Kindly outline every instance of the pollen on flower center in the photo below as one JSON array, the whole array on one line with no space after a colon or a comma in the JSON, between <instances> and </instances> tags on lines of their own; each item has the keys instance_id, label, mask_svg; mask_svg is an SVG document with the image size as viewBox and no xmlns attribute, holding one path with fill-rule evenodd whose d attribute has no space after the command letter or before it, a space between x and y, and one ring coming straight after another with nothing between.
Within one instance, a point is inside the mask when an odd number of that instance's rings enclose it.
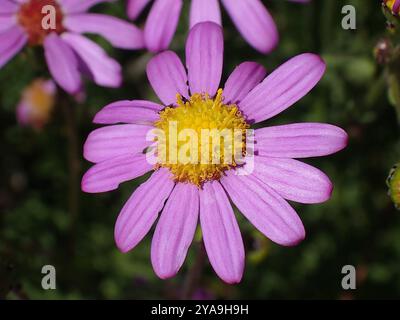
<instances>
[{"instance_id":1,"label":"pollen on flower center","mask_svg":"<svg viewBox=\"0 0 400 320\"><path fill-rule=\"evenodd\" d=\"M183 101L181 96L177 94L177 107L168 107L160 112L160 120L156 121L155 126L161 134L157 134L158 147L157 152L157 167L168 168L174 176L175 181L192 183L200 187L205 181L220 179L224 171L234 168L238 165L238 159L242 159L246 152L246 130L250 127L236 105L227 105L223 103L223 92L221 88L214 99L205 94L193 94L188 101Z\"/></svg>"},{"instance_id":2,"label":"pollen on flower center","mask_svg":"<svg viewBox=\"0 0 400 320\"><path fill-rule=\"evenodd\" d=\"M19 24L23 27L28 35L28 41L31 46L39 45L43 44L44 39L49 33L54 32L61 34L64 30L62 23L63 18L63 14L59 4L54 0L28 0L26 3L22 4L19 11L17 15ZM43 24L44 20L46 23L46 11L42 14L42 9L48 5L52 6L55 10L54 14L55 28L44 28Z\"/></svg>"}]
</instances>

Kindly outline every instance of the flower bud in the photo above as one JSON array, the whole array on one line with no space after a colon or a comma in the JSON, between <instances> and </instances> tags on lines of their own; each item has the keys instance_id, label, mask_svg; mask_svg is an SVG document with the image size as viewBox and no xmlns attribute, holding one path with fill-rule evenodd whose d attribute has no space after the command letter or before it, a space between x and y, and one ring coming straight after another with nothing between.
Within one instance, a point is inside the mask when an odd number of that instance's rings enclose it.
<instances>
[{"instance_id":1,"label":"flower bud","mask_svg":"<svg viewBox=\"0 0 400 320\"><path fill-rule=\"evenodd\" d=\"M380 64L386 64L390 62L392 55L393 51L393 47L391 43L388 39L381 39L376 45L374 49L374 54L376 61Z\"/></svg>"},{"instance_id":2,"label":"flower bud","mask_svg":"<svg viewBox=\"0 0 400 320\"><path fill-rule=\"evenodd\" d=\"M397 209L400 209L400 163L398 163L392 168L387 179L387 184L389 189L388 193L395 205Z\"/></svg>"},{"instance_id":3,"label":"flower bud","mask_svg":"<svg viewBox=\"0 0 400 320\"><path fill-rule=\"evenodd\" d=\"M49 121L55 101L56 87L55 83L51 80L37 79L24 90L20 101L17 107L16 115L18 123L25 126L30 126L36 129L40 129Z\"/></svg>"},{"instance_id":4,"label":"flower bud","mask_svg":"<svg viewBox=\"0 0 400 320\"><path fill-rule=\"evenodd\" d=\"M383 0L383 2L386 6L387 7L391 10L392 14L397 15L399 15L400 11L400 0Z\"/></svg>"}]
</instances>

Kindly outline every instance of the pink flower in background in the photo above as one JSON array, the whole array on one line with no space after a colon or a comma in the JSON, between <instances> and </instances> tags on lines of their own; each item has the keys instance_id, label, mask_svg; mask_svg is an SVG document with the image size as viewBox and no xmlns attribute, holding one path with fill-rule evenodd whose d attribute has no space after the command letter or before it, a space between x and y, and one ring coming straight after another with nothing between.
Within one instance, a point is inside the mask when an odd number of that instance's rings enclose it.
<instances>
[{"instance_id":1,"label":"pink flower in background","mask_svg":"<svg viewBox=\"0 0 400 320\"><path fill-rule=\"evenodd\" d=\"M104 50L94 42L80 34L83 33L96 33L108 40L114 47L126 49L136 49L144 47L144 43L142 33L138 28L131 24L111 16L85 12L91 7L98 3L108 0L20 0L0 0L0 69L25 46L43 46L48 67L53 78L63 89L72 94L79 92L81 85L81 73L88 73L93 79L96 84L107 87L118 87L121 83L121 67L118 62L108 56ZM42 21L45 16L42 12L42 8L47 5L52 5L56 10L56 29L43 29Z\"/></svg>"},{"instance_id":2,"label":"pink flower in background","mask_svg":"<svg viewBox=\"0 0 400 320\"><path fill-rule=\"evenodd\" d=\"M255 145L254 168L251 173L246 163L242 166L215 167L199 166L195 164L160 164L155 167L147 161L145 153L154 142L146 140L147 133L154 128L164 128L166 122L178 119L188 128L196 130L203 128L242 128L271 118L285 110L303 97L318 83L325 71L325 65L319 56L307 53L296 56L282 65L267 77L264 67L254 62L245 62L239 65L228 78L223 90L219 89L223 66L223 36L221 27L213 22L198 23L190 32L186 44L186 69L177 55L171 51L160 53L151 60L147 67L148 79L163 104L139 100L115 102L103 108L94 118L94 123L111 125L93 131L88 137L84 147L84 157L95 165L87 171L82 180L82 190L91 193L105 192L117 189L120 183L134 179L156 168L147 181L138 187L122 209L115 226L115 238L118 248L123 252L127 252L136 246L147 234L160 215L152 241L151 259L154 270L159 277L166 278L174 276L182 266L199 220L205 246L210 262L219 277L228 283L236 283L241 280L244 268L245 257L242 237L230 201L234 203L244 216L262 233L276 243L286 246L296 245L305 238L305 230L299 217L286 200L304 203L320 203L329 199L333 188L329 178L320 170L294 159L330 155L342 149L347 145L347 134L341 129L333 125L318 123L300 123L255 129ZM248 172L238 176L239 171Z\"/></svg>"},{"instance_id":3,"label":"pink flower in background","mask_svg":"<svg viewBox=\"0 0 400 320\"><path fill-rule=\"evenodd\" d=\"M398 15L400 10L400 0L383 0L383 3L391 10L393 14Z\"/></svg>"},{"instance_id":4,"label":"pink flower in background","mask_svg":"<svg viewBox=\"0 0 400 320\"><path fill-rule=\"evenodd\" d=\"M17 119L19 124L26 126L30 126L36 129L40 129L49 121L54 105L56 92L57 92L55 83L51 80L37 79L23 91L21 99L17 107Z\"/></svg>"},{"instance_id":5,"label":"pink flower in background","mask_svg":"<svg viewBox=\"0 0 400 320\"><path fill-rule=\"evenodd\" d=\"M268 53L276 47L279 37L277 28L272 17L260 0L248 0L244 1L232 0L221 0L224 7L239 31L248 43L257 50L263 53ZM153 52L158 52L168 48L176 30L183 4L183 0L155 0L153 4L146 22L144 30L144 35L146 47ZM200 22L210 21L222 25L219 0L191 0L190 17L190 28ZM129 17L134 21L152 0L129 0L127 9ZM291 1L304 3L309 2L309 0L291 0Z\"/></svg>"}]
</instances>

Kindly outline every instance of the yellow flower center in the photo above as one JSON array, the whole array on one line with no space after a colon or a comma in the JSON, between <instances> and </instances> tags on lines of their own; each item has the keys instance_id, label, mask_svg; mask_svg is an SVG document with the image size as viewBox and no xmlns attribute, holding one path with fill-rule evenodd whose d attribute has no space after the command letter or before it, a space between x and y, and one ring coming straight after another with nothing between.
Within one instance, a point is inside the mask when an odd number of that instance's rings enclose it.
<instances>
[{"instance_id":1,"label":"yellow flower center","mask_svg":"<svg viewBox=\"0 0 400 320\"><path fill-rule=\"evenodd\" d=\"M250 127L235 104L227 105L223 103L223 92L220 88L215 98L211 98L206 94L193 94L188 101L183 101L181 96L177 94L177 107L166 107L160 114L160 119L154 124L157 129L157 167L168 168L174 176L175 181L191 183L200 187L204 182L221 178L223 172L236 167L246 153L246 130Z\"/></svg>"},{"instance_id":2,"label":"yellow flower center","mask_svg":"<svg viewBox=\"0 0 400 320\"><path fill-rule=\"evenodd\" d=\"M51 110L54 104L55 96L44 89L45 84L44 80L37 80L29 87L28 87L24 93L24 97L28 100L35 109L35 113L36 113L46 120L48 119Z\"/></svg>"},{"instance_id":3,"label":"yellow flower center","mask_svg":"<svg viewBox=\"0 0 400 320\"><path fill-rule=\"evenodd\" d=\"M20 25L24 28L28 35L28 41L30 46L42 45L44 40L47 35L53 32L60 34L65 30L62 24L63 18L63 14L60 6L56 0L30 0L22 4L17 15L18 19ZM50 6L55 9L55 29L45 29L42 22L47 21L46 14L41 11L47 6Z\"/></svg>"}]
</instances>

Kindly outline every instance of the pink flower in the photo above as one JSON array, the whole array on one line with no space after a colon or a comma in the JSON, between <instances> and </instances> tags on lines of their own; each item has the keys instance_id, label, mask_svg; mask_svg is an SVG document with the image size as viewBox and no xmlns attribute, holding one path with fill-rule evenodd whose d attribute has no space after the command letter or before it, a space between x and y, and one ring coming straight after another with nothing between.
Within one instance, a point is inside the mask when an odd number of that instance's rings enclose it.
<instances>
[{"instance_id":1,"label":"pink flower","mask_svg":"<svg viewBox=\"0 0 400 320\"><path fill-rule=\"evenodd\" d=\"M104 50L94 42L81 35L81 33L96 33L108 40L114 47L128 49L136 49L144 47L143 34L137 27L124 21L111 16L85 12L91 7L98 3L108 1L109 0L0 0L0 69L26 45L34 46L43 45L45 56L50 72L55 80L63 89L72 94L79 92L81 85L81 74L83 70L91 76L96 84L107 87L118 87L121 83L121 68L118 62L108 56ZM42 14L42 8L47 5L51 5L55 10L55 29L46 29L41 25L46 14Z\"/></svg>"},{"instance_id":2,"label":"pink flower","mask_svg":"<svg viewBox=\"0 0 400 320\"><path fill-rule=\"evenodd\" d=\"M393 14L398 15L400 10L400 0L383 0L383 3L391 10Z\"/></svg>"},{"instance_id":3,"label":"pink flower","mask_svg":"<svg viewBox=\"0 0 400 320\"><path fill-rule=\"evenodd\" d=\"M277 28L273 19L265 7L260 0L248 0L244 1L232 0L221 0L231 19L247 42L258 51L262 53L268 53L276 47L279 38ZM171 41L176 30L183 2L182 0L155 0L146 22L144 30L144 35L146 47L153 52L158 52L167 49ZM190 19L190 28L200 22L210 21L221 25L221 14L219 0L191 0ZM151 0L129 0L127 9L129 17L133 20L137 18ZM309 2L309 0L291 0L291 1L304 3Z\"/></svg>"},{"instance_id":4,"label":"pink flower","mask_svg":"<svg viewBox=\"0 0 400 320\"><path fill-rule=\"evenodd\" d=\"M343 149L347 143L347 135L343 130L333 125L317 123L300 123L255 129L255 143L254 170L246 175L236 175L241 170L247 171L247 163L243 166L226 166L203 167L196 164L175 164L169 162L158 165L150 178L136 189L121 211L115 226L115 238L118 248L123 252L127 252L136 246L149 231L162 211L152 240L151 259L154 270L159 277L166 278L174 276L183 264L188 248L192 242L199 218L205 246L209 259L218 276L228 283L236 283L241 280L244 267L244 249L241 234L230 203L230 199L248 220L267 237L280 245L291 246L298 244L305 236L305 230L299 217L286 200L304 203L320 203L329 199L332 191L332 184L327 176L318 169L293 159L328 155ZM163 127L166 120L178 119L189 128L242 127L269 119L290 107L310 91L318 82L324 73L325 65L318 55L307 53L296 56L285 63L267 77L264 67L254 62L244 62L235 69L226 82L223 91L219 88L223 66L223 36L221 26L211 22L197 24L190 32L186 44L186 69L173 51L166 51L155 56L147 65L147 74L151 85L163 104L139 100L115 102L103 108L94 118L94 123L112 125L97 129L90 134L84 146L84 157L95 164L82 178L82 190L91 193L107 192L118 188L120 183L136 178L155 168L148 162L144 153L153 142L145 139L150 129ZM222 91L225 99L221 102Z\"/></svg>"},{"instance_id":5,"label":"pink flower","mask_svg":"<svg viewBox=\"0 0 400 320\"><path fill-rule=\"evenodd\" d=\"M56 88L55 83L51 80L37 79L23 91L22 97L17 107L17 119L20 124L26 126L31 126L36 129L41 129L49 120L55 102Z\"/></svg>"}]
</instances>

